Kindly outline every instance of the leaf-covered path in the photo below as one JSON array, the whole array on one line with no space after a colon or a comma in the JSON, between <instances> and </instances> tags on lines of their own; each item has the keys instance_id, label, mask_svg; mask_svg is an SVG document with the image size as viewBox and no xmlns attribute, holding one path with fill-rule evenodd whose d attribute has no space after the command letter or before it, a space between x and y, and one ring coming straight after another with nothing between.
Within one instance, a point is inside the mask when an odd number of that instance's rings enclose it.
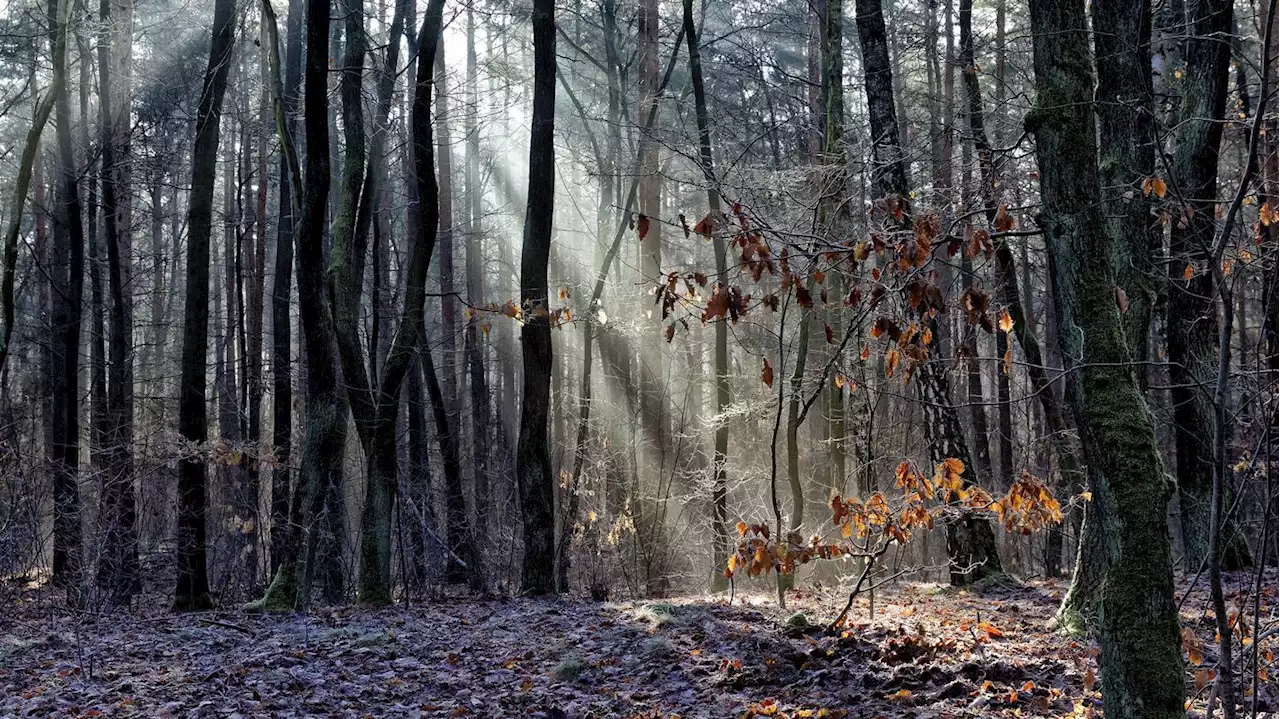
<instances>
[{"instance_id":1,"label":"leaf-covered path","mask_svg":"<svg viewBox=\"0 0 1280 719\"><path fill-rule=\"evenodd\" d=\"M920 583L885 589L876 598L875 621L868 621L868 602L860 599L852 624L839 636L828 636L815 622L831 616L839 598L802 593L785 613L764 598L741 599L732 606L706 599L603 603L568 600L453 600L374 611L356 608L328 609L308 617L240 614L112 616L95 620L62 612L37 599L0 612L0 716L234 716L717 717L1092 715L1101 708L1094 648L1045 629L1063 588L1060 583L1035 582L973 593ZM1184 612L1184 623L1204 634L1201 651L1212 650L1212 624ZM1274 684L1260 690L1263 706L1274 710ZM1263 606L1276 607L1273 589Z\"/></svg>"}]
</instances>

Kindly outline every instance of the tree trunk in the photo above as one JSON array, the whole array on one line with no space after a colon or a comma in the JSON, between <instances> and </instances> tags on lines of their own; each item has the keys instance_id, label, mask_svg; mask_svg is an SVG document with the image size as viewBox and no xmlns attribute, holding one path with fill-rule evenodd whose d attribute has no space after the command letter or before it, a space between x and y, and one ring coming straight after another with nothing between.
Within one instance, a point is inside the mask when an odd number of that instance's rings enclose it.
<instances>
[{"instance_id":1,"label":"tree trunk","mask_svg":"<svg viewBox=\"0 0 1280 719\"><path fill-rule=\"evenodd\" d=\"M192 186L188 216L188 243L179 416L179 430L184 440L201 446L209 439L206 400L206 379L210 275L210 241L220 119L234 39L234 0L216 0L209 63L198 109L193 156ZM212 608L206 565L206 510L207 472L204 458L197 456L183 459L179 466L178 573L174 609L180 611L198 611ZM113 261L111 273L118 272L119 264ZM104 212L108 214L106 195L104 188Z\"/></svg>"},{"instance_id":2,"label":"tree trunk","mask_svg":"<svg viewBox=\"0 0 1280 719\"><path fill-rule=\"evenodd\" d=\"M133 16L132 0L101 0L100 9L107 35L99 46L100 108L102 124L102 208L110 307L108 315L108 356L107 429L103 457L104 505L107 509L106 563L119 572L110 579L117 597L125 599L136 589L137 551L133 489L133 340L132 262L131 163L130 137L132 132L130 95Z\"/></svg>"},{"instance_id":3,"label":"tree trunk","mask_svg":"<svg viewBox=\"0 0 1280 719\"><path fill-rule=\"evenodd\" d=\"M69 7L50 0L48 11L51 24L52 55L57 114L58 180L50 272L51 308L50 321L53 338L50 373L52 411L49 418L51 446L47 447L54 473L54 582L67 590L68 603L78 606L83 599L82 544L79 505L79 359L84 267L84 234L77 181L77 170L71 136L74 120L71 113L66 65ZM119 519L119 514L108 511L103 519L108 522ZM107 500L115 497L104 497L104 508L114 508Z\"/></svg>"},{"instance_id":4,"label":"tree trunk","mask_svg":"<svg viewBox=\"0 0 1280 719\"><path fill-rule=\"evenodd\" d=\"M480 137L477 119L479 97L477 93L478 62L475 41L474 8L467 6L466 81L467 109L464 120L466 137L465 168L466 207L464 211L466 245L465 290L468 303L473 307L484 306L483 203L484 193L480 178ZM491 500L490 465L486 448L492 440L490 393L484 363L486 337L482 336L479 327L480 319L474 312L467 322L464 338L471 418L471 458L476 514L473 530L478 538L488 537ZM483 551L478 545L472 555L471 575L473 583L484 584Z\"/></svg>"},{"instance_id":5,"label":"tree trunk","mask_svg":"<svg viewBox=\"0 0 1280 719\"><path fill-rule=\"evenodd\" d=\"M858 0L856 20L861 41L875 165L872 185L874 200L897 205L901 210L901 219L885 218L903 231L909 231L912 225L909 201L909 185L903 152L899 140L884 22L879 0ZM974 468L950 394L944 360L932 358L919 367L915 380L917 391L926 413L925 425L931 460L936 463L951 457L962 460L968 470L967 482L982 484L974 479ZM955 585L964 585L1003 570L996 550L994 533L989 520L968 513L948 526L948 551L952 561L951 582Z\"/></svg>"},{"instance_id":6,"label":"tree trunk","mask_svg":"<svg viewBox=\"0 0 1280 719\"><path fill-rule=\"evenodd\" d=\"M1113 246L1105 228L1097 170L1097 145L1091 101L1093 90L1092 63L1083 5L1034 0L1030 4L1037 92L1036 105L1026 119L1027 130L1035 134L1044 211L1042 216L1057 314L1059 346L1074 372L1068 374L1068 396L1084 441L1085 457L1095 480L1093 509L1098 512L1109 562L1102 596L1101 659L1104 704L1108 717L1185 717L1182 671L1169 542L1164 521L1152 521L1152 507L1163 508L1169 494L1151 420L1132 371L1123 324L1114 291L1116 278L1111 262ZM1122 37L1127 46L1139 46L1137 37Z\"/></svg>"},{"instance_id":7,"label":"tree trunk","mask_svg":"<svg viewBox=\"0 0 1280 719\"><path fill-rule=\"evenodd\" d=\"M1229 80L1231 47L1222 39L1232 33L1232 0L1208 0L1190 5L1189 36L1182 47L1188 67L1198 69L1183 76L1171 186L1179 205L1179 214L1170 233L1170 256L1167 266L1172 287L1166 301L1166 332L1177 465L1176 470L1185 561L1188 571L1197 571L1209 551L1214 457L1211 434L1204 431L1214 423L1213 395L1204 389L1215 385L1218 353L1218 316L1210 255L1216 227L1218 161ZM1223 569L1232 570L1250 565L1250 557L1243 537L1233 523L1224 526ZM1190 279L1183 274L1190 268Z\"/></svg>"},{"instance_id":8,"label":"tree trunk","mask_svg":"<svg viewBox=\"0 0 1280 719\"><path fill-rule=\"evenodd\" d=\"M721 217L720 191L715 171L711 140L709 114L701 61L699 38L694 20L691 0L683 0L683 28L690 55L689 63L695 99L695 110L699 136L699 158L707 193L709 216L715 218ZM725 589L726 582L719 568L728 555L730 542L727 523L727 483L725 467L728 447L728 424L722 418L717 424L714 440L712 500L713 506L712 587L716 592ZM731 401L728 374L727 323L721 318L715 324L714 364L717 416L722 416ZM716 265L717 282L727 282L727 250L724 236L713 234L712 239ZM655 113L651 111L645 123L649 126L653 124Z\"/></svg>"},{"instance_id":9,"label":"tree trunk","mask_svg":"<svg viewBox=\"0 0 1280 719\"><path fill-rule=\"evenodd\" d=\"M534 50L533 107L529 159L529 188L521 257L520 296L526 319L520 330L523 349L523 397L516 459L518 483L524 517L525 548L521 580L521 593L539 595L555 592L554 486L547 438L552 354L547 275L552 237L554 176L555 44L554 1L534 0L532 15Z\"/></svg>"},{"instance_id":10,"label":"tree trunk","mask_svg":"<svg viewBox=\"0 0 1280 719\"><path fill-rule=\"evenodd\" d=\"M296 528L289 527L291 512L291 473L289 468L292 440L292 331L291 290L293 267L294 212L302 208L296 206L297 184L301 179L283 152L280 163L279 209L273 270L271 306L272 360L272 451L275 463L272 471L271 508L271 570L274 575L291 555L290 535ZM276 121L284 120L277 130L290 134L295 132L302 59L303 0L290 0L287 22L287 41L283 96L275 99L282 105ZM274 54L278 43L273 16L268 39ZM279 68L272 66L270 83L280 83Z\"/></svg>"},{"instance_id":11,"label":"tree trunk","mask_svg":"<svg viewBox=\"0 0 1280 719\"><path fill-rule=\"evenodd\" d=\"M329 49L330 3L326 0L308 0L304 97L303 112L307 154L302 213L296 231L299 308L306 365L305 427L298 483L301 540L297 546L293 585L296 593L291 604L302 609L309 605L311 589L320 561L318 550L326 497L340 483L348 413L339 387L333 325L325 292L324 269L324 232L331 180L327 84Z\"/></svg>"}]
</instances>

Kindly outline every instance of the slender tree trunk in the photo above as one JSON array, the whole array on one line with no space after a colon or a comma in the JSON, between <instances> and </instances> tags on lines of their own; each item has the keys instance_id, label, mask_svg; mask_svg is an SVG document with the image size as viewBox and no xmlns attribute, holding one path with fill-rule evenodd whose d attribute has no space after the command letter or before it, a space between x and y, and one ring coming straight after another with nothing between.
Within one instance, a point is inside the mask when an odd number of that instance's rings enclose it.
<instances>
[{"instance_id":1,"label":"slender tree trunk","mask_svg":"<svg viewBox=\"0 0 1280 719\"><path fill-rule=\"evenodd\" d=\"M280 163L279 208L276 237L271 300L272 434L271 444L275 463L272 471L271 508L271 568L274 575L293 553L290 537L296 528L290 528L291 506L291 473L289 469L293 431L292 410L292 314L290 305L293 270L294 212L302 208L296 206L297 183L301 180L283 152ZM287 22L287 42L283 96L275 99L283 105L277 119L284 119L278 130L290 134L295 133L302 58L303 0L290 0ZM279 83L279 67L271 67L271 83ZM274 47L278 42L273 23L269 41Z\"/></svg>"},{"instance_id":2,"label":"slender tree trunk","mask_svg":"<svg viewBox=\"0 0 1280 719\"><path fill-rule=\"evenodd\" d=\"M74 120L71 111L66 66L69 7L50 0L48 11L51 24L51 39L57 115L58 179L50 273L52 349L50 370L52 411L49 418L51 446L47 447L54 473L54 582L67 590L68 602L77 606L83 600L82 545L79 505L79 359L83 288L84 238L76 165L71 136ZM107 514L107 522L118 518L116 514Z\"/></svg>"},{"instance_id":3,"label":"slender tree trunk","mask_svg":"<svg viewBox=\"0 0 1280 719\"><path fill-rule=\"evenodd\" d=\"M475 41L474 8L467 6L466 86L467 108L464 120L466 137L465 168L466 206L464 212L464 226L467 246L465 264L467 302L473 307L484 306L484 266L482 221L484 192L480 179L480 139L477 119L479 97L477 93L478 62ZM471 459L476 513L473 530L478 540L488 536L492 500L490 496L490 465L486 449L492 436L489 390L484 363L484 338L478 327L480 319L474 312L466 323L464 342L470 399L471 431ZM474 584L484 584L483 549L477 545L471 554L472 564L469 574Z\"/></svg>"},{"instance_id":4,"label":"slender tree trunk","mask_svg":"<svg viewBox=\"0 0 1280 719\"><path fill-rule=\"evenodd\" d=\"M533 111L529 159L529 198L524 227L520 277L521 301L526 319L520 330L523 349L523 395L516 460L524 523L525 547L521 581L522 593L539 595L555 592L554 485L551 469L547 434L552 350L547 276L552 235L554 176L555 44L554 1L534 0L532 15L534 49Z\"/></svg>"},{"instance_id":5,"label":"slender tree trunk","mask_svg":"<svg viewBox=\"0 0 1280 719\"><path fill-rule=\"evenodd\" d=\"M102 203L110 308L108 315L108 357L107 430L103 458L105 507L109 508L106 543L109 564L119 567L113 581L115 594L124 600L135 589L137 568L136 512L133 494L133 339L132 265L131 158L130 137L132 130L130 109L133 9L131 0L101 0L100 11L105 30L99 46L100 108L102 127Z\"/></svg>"},{"instance_id":6,"label":"slender tree trunk","mask_svg":"<svg viewBox=\"0 0 1280 719\"><path fill-rule=\"evenodd\" d=\"M886 207L897 205L901 219L895 219L891 212L884 219L906 232L912 227L905 157L899 141L883 15L879 0L858 0L856 20L862 47L866 92L868 99L875 172L873 176L873 198ZM962 461L968 469L966 482L982 483L974 480L974 467L950 393L944 359L934 357L920 366L915 375L916 388L926 415L925 428L932 462L939 462L953 457ZM991 522L967 512L962 518L948 525L948 551L952 561L951 582L955 585L967 584L1002 570Z\"/></svg>"},{"instance_id":7,"label":"slender tree trunk","mask_svg":"<svg viewBox=\"0 0 1280 719\"><path fill-rule=\"evenodd\" d=\"M206 377L210 276L210 242L220 120L234 40L234 0L216 0L209 63L198 109L193 156L192 187L188 217L188 242L179 420L179 430L185 441L201 445L208 441L208 423L206 402ZM177 611L205 610L212 607L206 564L207 470L203 457L184 458L180 463L179 496L178 574L174 605Z\"/></svg>"},{"instance_id":8,"label":"slender tree trunk","mask_svg":"<svg viewBox=\"0 0 1280 719\"><path fill-rule=\"evenodd\" d=\"M301 537L295 557L293 606L304 608L309 604L312 584L321 561L318 552L326 497L341 480L343 447L345 443L347 414L338 379L333 323L325 291L324 268L324 233L331 178L328 109L328 72L330 8L329 0L307 0L307 32L303 113L307 152L302 211L296 231L299 304L306 364L305 428L299 475L298 505Z\"/></svg>"},{"instance_id":9,"label":"slender tree trunk","mask_svg":"<svg viewBox=\"0 0 1280 719\"><path fill-rule=\"evenodd\" d=\"M699 38L693 16L692 0L683 0L683 28L690 55L689 64L695 99L695 109L699 138L699 158L707 193L709 216L716 219L722 215L718 182L715 171L710 129L710 118L701 61ZM725 581L718 566L727 558L730 543L727 522L727 483L725 466L728 446L728 424L722 419L717 424L714 440L713 457L713 575L713 590L724 590ZM717 415L722 416L731 401L729 384L726 322L721 318L715 324L714 365ZM712 240L716 264L717 282L727 282L727 249L724 237L713 233ZM797 505L802 505L802 499L796 494ZM654 116L650 113L648 124L652 124Z\"/></svg>"}]
</instances>

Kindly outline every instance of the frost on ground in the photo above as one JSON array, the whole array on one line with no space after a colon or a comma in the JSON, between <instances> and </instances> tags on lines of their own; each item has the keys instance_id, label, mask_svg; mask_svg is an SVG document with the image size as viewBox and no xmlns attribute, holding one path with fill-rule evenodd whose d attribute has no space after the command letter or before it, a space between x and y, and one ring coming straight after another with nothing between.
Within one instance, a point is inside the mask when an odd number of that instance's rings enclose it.
<instances>
[{"instance_id":1,"label":"frost on ground","mask_svg":"<svg viewBox=\"0 0 1280 719\"><path fill-rule=\"evenodd\" d=\"M597 603L578 600L453 600L379 610L337 607L302 617L221 612L204 615L139 614L98 617L65 612L36 592L0 610L0 717L92 716L205 717L309 716L574 717L800 717L1087 716L1101 714L1096 647L1088 640L1064 637L1046 630L1064 588L1061 582L1034 581L971 591L908 582L878 591L871 620L867 598L860 599L847 627L830 634L825 626L842 603L840 596L805 591L791 597L785 612L761 594L736 599L680 598L642 602ZM1199 587L1182 608L1193 714L1203 712L1214 655L1213 621ZM1275 712L1275 574L1264 583L1258 699L1261 711ZM1251 592L1250 575L1231 576L1229 598L1241 603ZM1252 632L1251 612L1240 625Z\"/></svg>"}]
</instances>

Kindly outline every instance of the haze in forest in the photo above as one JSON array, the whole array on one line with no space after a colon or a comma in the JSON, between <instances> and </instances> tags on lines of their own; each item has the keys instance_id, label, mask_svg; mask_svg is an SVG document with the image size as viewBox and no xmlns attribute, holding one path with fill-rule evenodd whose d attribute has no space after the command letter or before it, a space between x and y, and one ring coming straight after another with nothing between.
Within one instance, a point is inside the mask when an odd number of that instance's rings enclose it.
<instances>
[{"instance_id":1,"label":"haze in forest","mask_svg":"<svg viewBox=\"0 0 1280 719\"><path fill-rule=\"evenodd\" d=\"M1259 716L1276 711L1278 271L1276 0L818 0L808 3L671 0L8 0L0 15L0 604L14 621L0 655L24 670L0 673L1 714L198 712L297 714L323 703L335 712L574 716L798 716L969 712L1118 717ZM392 661L395 700L344 694L343 651L368 668ZM109 670L135 689L97 691L96 649L124 641L160 653ZM256 672L278 668L297 626L307 627L297 663L318 680L306 691ZM153 623L173 621L206 649L172 664ZM140 677L161 667L205 680L160 691ZM262 686L198 688L218 676L262 679ZM532 627L500 642L475 622ZM311 646L311 621L331 630Z\"/></svg>"}]
</instances>

